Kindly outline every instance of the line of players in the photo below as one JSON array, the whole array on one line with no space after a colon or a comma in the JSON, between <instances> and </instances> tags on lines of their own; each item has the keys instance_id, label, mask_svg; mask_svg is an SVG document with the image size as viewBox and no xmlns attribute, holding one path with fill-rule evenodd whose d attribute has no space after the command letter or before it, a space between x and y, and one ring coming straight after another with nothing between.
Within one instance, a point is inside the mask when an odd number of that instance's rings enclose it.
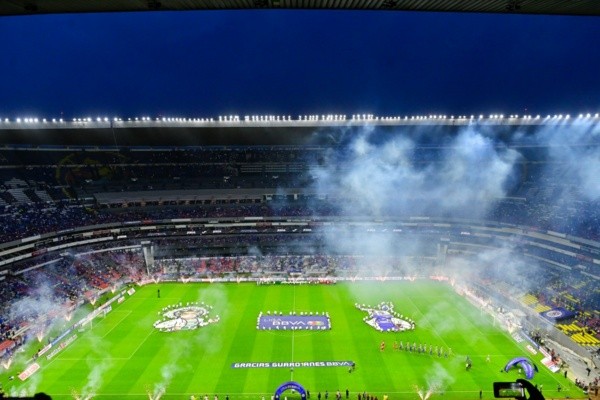
<instances>
[{"instance_id":1,"label":"line of players","mask_svg":"<svg viewBox=\"0 0 600 400\"><path fill-rule=\"evenodd\" d=\"M393 341L393 351L404 351L421 354L428 354L432 356L436 355L441 358L442 356L447 358L453 354L451 348L445 348L442 346L435 345L430 345L413 342L412 344L408 341L404 345L403 341ZM385 341L382 341L380 345L380 351L385 351L386 345Z\"/></svg>"}]
</instances>

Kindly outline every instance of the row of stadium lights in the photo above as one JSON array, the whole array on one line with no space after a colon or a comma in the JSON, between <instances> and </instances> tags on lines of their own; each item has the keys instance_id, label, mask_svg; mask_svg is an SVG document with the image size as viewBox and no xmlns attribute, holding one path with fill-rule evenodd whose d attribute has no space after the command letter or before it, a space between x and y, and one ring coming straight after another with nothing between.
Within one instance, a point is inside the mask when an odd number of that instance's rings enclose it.
<instances>
[{"instance_id":1,"label":"row of stadium lights","mask_svg":"<svg viewBox=\"0 0 600 400\"><path fill-rule=\"evenodd\" d=\"M242 122L305 122L328 121L348 121L346 115L299 115L297 120L292 119L291 116L269 116L245 116ZM145 122L179 122L210 123L217 122L212 118L173 118L161 117L153 119L149 117L133 118L124 119L116 117L112 119L105 117L98 117L95 119L89 118L74 118L70 121L74 123L111 122L121 122L125 121L130 122L140 121ZM371 114L355 114L351 116L350 121L381 121L448 120L476 120L474 115L469 116L464 115L454 116L438 115L391 117L377 117ZM47 120L46 118L41 119L35 118L17 118L13 121L18 124L25 123L25 124L52 123L65 123L64 118ZM511 119L538 120L542 118L539 114L535 116L529 115L510 115L506 117L502 114L490 114L487 118L493 120ZM239 116L219 116L217 121L221 123L241 123ZM569 114L557 114L553 115L548 115L543 119L567 120L571 118ZM578 114L578 119L600 118L600 113L592 114ZM8 118L0 119L0 123L9 123L13 122ZM479 115L477 119L481 120L485 118L484 115Z\"/></svg>"}]
</instances>

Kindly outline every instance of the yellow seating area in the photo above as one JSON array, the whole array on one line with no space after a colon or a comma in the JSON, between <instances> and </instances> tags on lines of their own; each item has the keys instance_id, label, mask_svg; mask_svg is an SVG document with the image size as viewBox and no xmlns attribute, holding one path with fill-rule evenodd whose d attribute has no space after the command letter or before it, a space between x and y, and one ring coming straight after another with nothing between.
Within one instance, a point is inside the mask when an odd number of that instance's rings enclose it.
<instances>
[{"instance_id":1,"label":"yellow seating area","mask_svg":"<svg viewBox=\"0 0 600 400\"><path fill-rule=\"evenodd\" d=\"M538 299L533 295L531 294L527 294L521 298L521 302L526 305L529 306L531 306L537 303L538 303Z\"/></svg>"},{"instance_id":2,"label":"yellow seating area","mask_svg":"<svg viewBox=\"0 0 600 400\"><path fill-rule=\"evenodd\" d=\"M574 323L569 324L559 324L555 326L566 334L575 342L580 345L585 346L591 346L595 347L600 346L600 340L594 336L589 334L585 332L584 328L581 327Z\"/></svg>"},{"instance_id":3,"label":"yellow seating area","mask_svg":"<svg viewBox=\"0 0 600 400\"><path fill-rule=\"evenodd\" d=\"M579 304L580 301L572 296L570 293L564 292L560 294L562 294L563 298L567 300L573 304Z\"/></svg>"},{"instance_id":4,"label":"yellow seating area","mask_svg":"<svg viewBox=\"0 0 600 400\"><path fill-rule=\"evenodd\" d=\"M590 335L586 333L577 333L571 336L571 338L577 343L581 345L588 346L599 346L600 344L600 340L599 340L594 336Z\"/></svg>"},{"instance_id":5,"label":"yellow seating area","mask_svg":"<svg viewBox=\"0 0 600 400\"><path fill-rule=\"evenodd\" d=\"M539 303L534 308L534 309L537 313L541 313L549 310L552 309L552 308L546 305Z\"/></svg>"},{"instance_id":6,"label":"yellow seating area","mask_svg":"<svg viewBox=\"0 0 600 400\"><path fill-rule=\"evenodd\" d=\"M580 289L587 285L587 282L586 281L582 281L576 284L572 285L574 289Z\"/></svg>"},{"instance_id":7,"label":"yellow seating area","mask_svg":"<svg viewBox=\"0 0 600 400\"><path fill-rule=\"evenodd\" d=\"M594 336L589 334L580 326L574 322L567 324L558 324L555 326L567 335L576 343L583 346L600 347L600 340ZM540 302L537 297L532 294L526 294L519 299L525 305L533 309L536 313L541 313L552 309L553 308ZM563 296L574 303L578 301L569 294ZM588 312L587 314L588 318L590 315Z\"/></svg>"},{"instance_id":8,"label":"yellow seating area","mask_svg":"<svg viewBox=\"0 0 600 400\"><path fill-rule=\"evenodd\" d=\"M553 307L550 307L540 302L539 301L537 297L532 294L527 294L521 297L521 302L527 306L533 309L538 313L541 313L549 310Z\"/></svg>"},{"instance_id":9,"label":"yellow seating area","mask_svg":"<svg viewBox=\"0 0 600 400\"><path fill-rule=\"evenodd\" d=\"M582 328L576 324L575 323L572 323L568 324L558 324L555 326L565 333L569 334L569 333L573 332L577 332L581 331Z\"/></svg>"},{"instance_id":10,"label":"yellow seating area","mask_svg":"<svg viewBox=\"0 0 600 400\"><path fill-rule=\"evenodd\" d=\"M539 302L538 298L532 294L527 294L521 297L521 302L527 306L533 309L538 313L541 313L547 311L551 309L551 307Z\"/></svg>"}]
</instances>

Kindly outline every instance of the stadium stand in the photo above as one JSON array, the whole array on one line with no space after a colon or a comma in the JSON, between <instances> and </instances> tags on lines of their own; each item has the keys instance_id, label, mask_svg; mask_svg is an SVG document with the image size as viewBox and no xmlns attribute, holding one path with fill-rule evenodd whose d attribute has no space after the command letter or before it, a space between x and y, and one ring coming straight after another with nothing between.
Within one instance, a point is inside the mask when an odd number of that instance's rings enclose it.
<instances>
[{"instance_id":1,"label":"stadium stand","mask_svg":"<svg viewBox=\"0 0 600 400\"><path fill-rule=\"evenodd\" d=\"M519 180L505 198L498 199L483 220L475 221L454 216L451 220L433 210L425 221L413 220L411 216L388 216L386 233L374 232L382 226L379 221L373 227L345 225L347 219L364 217L341 209L344 197L324 197L314 190L315 177L311 172L327 161L331 148L326 145L230 146L187 147L169 146L27 146L10 144L0 148L0 274L4 271L0 294L0 340L22 341L18 331L29 319L34 320L41 315L11 317L8 306L34 294L42 281L51 286L55 304L74 304L109 289L117 283L138 282L149 277L171 280L216 277L265 277L284 280L299 274L316 280L330 276L351 277L363 270L377 270L382 264L399 275L416 270L444 274L444 266L463 259L481 263L476 257L484 250L497 250L510 243L512 251L544 269L542 276L533 268L519 277L505 276L482 264L481 282L506 297L516 298L537 315L560 306L575 313L574 319L555 324L576 345L600 349L600 290L597 279L600 230L600 208L596 202L565 195L556 203L557 194L578 191L559 173L547 180L547 169L556 170L558 166L545 164L544 156L529 148L520 149L524 158L518 162ZM420 240L429 244L419 248L419 254L401 252L389 255L333 253L323 245L328 236L336 234L337 225L361 235L395 235L398 240ZM420 165L438 162L444 149L424 146L411 154L410 162ZM154 263L150 263L143 254L143 241L155 246ZM520 286L522 281L537 282L536 288ZM341 155L340 169L348 168ZM249 225L235 226L242 221L253 221Z\"/></svg>"}]
</instances>

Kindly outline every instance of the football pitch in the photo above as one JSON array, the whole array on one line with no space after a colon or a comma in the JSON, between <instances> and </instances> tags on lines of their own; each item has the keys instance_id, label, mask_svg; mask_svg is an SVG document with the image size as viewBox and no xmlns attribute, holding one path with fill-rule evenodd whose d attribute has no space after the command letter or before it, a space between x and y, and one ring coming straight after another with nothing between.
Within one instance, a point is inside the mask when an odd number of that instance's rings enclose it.
<instances>
[{"instance_id":1,"label":"football pitch","mask_svg":"<svg viewBox=\"0 0 600 400\"><path fill-rule=\"evenodd\" d=\"M27 395L42 391L57 399L87 398L108 399L188 399L192 396L224 399L269 399L281 384L290 380L298 382L310 391L311 399L317 400L319 391L325 400L325 391L332 400L339 389L345 399L347 388L351 399L356 400L358 393L390 399L479 399L481 390L483 399L493 398L492 385L493 381L512 381L523 377L516 368L506 373L500 371L512 357L529 357L540 369L531 381L542 386L546 398L585 398L584 394L560 374L553 374L541 364L541 354L533 355L525 348L527 341L519 343L495 325L493 319L460 296L447 284L433 281L340 283L329 285L257 285L253 283L228 284L164 283L137 288L137 292L121 303L113 302L112 311L76 332L77 338L48 361L44 355L37 360L41 368L24 382L8 379L9 374L17 375L20 371L3 371L1 380L8 394ZM415 329L401 332L381 332L364 322L367 313L356 308L355 303L376 306L383 302L392 302L395 311L415 321ZM257 329L260 312L270 316L273 312L328 315L332 329L281 329ZM159 320L168 320L164 312L179 307L186 307L189 303L212 309L201 320L213 322L194 330L162 331L152 326ZM426 352L394 350L393 342L425 344ZM472 368L466 371L466 357L472 359ZM290 400L299 396L289 391L284 393ZM348 366L350 361L356 364L354 370Z\"/></svg>"}]
</instances>

